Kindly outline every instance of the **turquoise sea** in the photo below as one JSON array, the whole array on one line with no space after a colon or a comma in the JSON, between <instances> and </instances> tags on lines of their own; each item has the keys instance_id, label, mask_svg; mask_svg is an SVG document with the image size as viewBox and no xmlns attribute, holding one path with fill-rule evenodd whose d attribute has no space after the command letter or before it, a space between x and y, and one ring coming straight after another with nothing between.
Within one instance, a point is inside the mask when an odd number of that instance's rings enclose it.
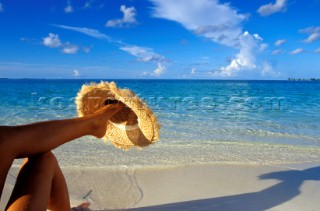
<instances>
[{"instance_id":1,"label":"turquoise sea","mask_svg":"<svg viewBox=\"0 0 320 211\"><path fill-rule=\"evenodd\" d=\"M175 80L114 80L120 88L129 88L145 100L157 114L161 126L160 141L153 147L148 148L143 154L147 152L155 154L159 153L157 163L164 152L183 153L175 156L183 162L190 163L189 154L178 150L190 146L196 146L189 153L198 153L194 162L207 161L215 158L205 155L211 146L213 151L218 149L219 143L223 143L229 150L234 146L262 146L295 147L299 149L305 147L316 150L320 147L320 82L266 81ZM0 125L16 125L54 119L59 119L75 117L76 113L74 98L83 84L93 82L100 82L100 80L44 80L22 79L0 79ZM89 150L101 150L101 143L88 137L57 151L62 154L67 151L75 155L79 153L94 157L94 153ZM106 145L105 149L111 151L111 145ZM230 156L233 152L228 153L226 149L225 156ZM120 164L126 165L130 161L126 161ZM161 152L161 147L167 150ZM165 163L172 163L168 159Z\"/></svg>"}]
</instances>

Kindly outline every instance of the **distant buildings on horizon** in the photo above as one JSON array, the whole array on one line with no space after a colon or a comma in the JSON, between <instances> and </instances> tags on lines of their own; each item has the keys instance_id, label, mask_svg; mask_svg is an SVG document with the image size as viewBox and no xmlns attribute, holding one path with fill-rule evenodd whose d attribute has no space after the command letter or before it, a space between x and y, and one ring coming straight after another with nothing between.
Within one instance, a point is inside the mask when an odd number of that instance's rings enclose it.
<instances>
[{"instance_id":1,"label":"distant buildings on horizon","mask_svg":"<svg viewBox=\"0 0 320 211\"><path fill-rule=\"evenodd\" d=\"M320 78L288 78L289 81L320 81Z\"/></svg>"}]
</instances>

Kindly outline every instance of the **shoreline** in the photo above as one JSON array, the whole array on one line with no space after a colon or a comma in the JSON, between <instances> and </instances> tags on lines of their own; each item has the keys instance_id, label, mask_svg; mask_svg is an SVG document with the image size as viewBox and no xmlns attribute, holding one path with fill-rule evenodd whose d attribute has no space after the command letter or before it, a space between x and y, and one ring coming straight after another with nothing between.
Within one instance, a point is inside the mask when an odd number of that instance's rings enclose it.
<instances>
[{"instance_id":1,"label":"shoreline","mask_svg":"<svg viewBox=\"0 0 320 211\"><path fill-rule=\"evenodd\" d=\"M301 146L259 143L239 142L224 142L220 141L202 142L197 144L181 143L167 145L160 143L150 146L141 150L137 149L133 149L126 151L116 148L109 143L107 144L99 143L100 140L92 140L84 138L64 145L53 151L57 158L61 167L97 167L101 168L116 167L136 167L153 166L158 167L165 166L177 166L189 164L214 164L218 163L227 164L239 164L266 165L296 163L315 162L320 160L320 147L311 147ZM14 166L20 166L21 161L14 161Z\"/></svg>"},{"instance_id":2,"label":"shoreline","mask_svg":"<svg viewBox=\"0 0 320 211\"><path fill-rule=\"evenodd\" d=\"M91 201L93 210L111 210L118 209L141 210L239 210L286 210L290 211L299 210L316 210L320 205L318 198L320 197L320 162L268 165L228 164L202 164L183 165L157 168L153 166L136 167L88 168L66 167L62 168L68 184L72 205L74 206L85 200ZM12 167L8 175L1 203L0 210L13 187L18 168Z\"/></svg>"},{"instance_id":3,"label":"shoreline","mask_svg":"<svg viewBox=\"0 0 320 211\"><path fill-rule=\"evenodd\" d=\"M110 144L97 143L98 140L92 140L84 138L64 145L54 151L64 174L68 185L72 206L76 206L87 200L92 203L91 209L96 211L113 210L202 210L231 211L235 210L257 211L266 210L285 211L316 210L320 205L318 201L320 194L320 147L315 147L280 144L241 142L229 142L215 141L196 144L184 143L177 143L172 145L160 144L153 145L142 150L133 149L128 151L121 150ZM21 159L15 161L9 172L0 204L0 211L4 207L13 188L18 171L18 167L22 161Z\"/></svg>"}]
</instances>

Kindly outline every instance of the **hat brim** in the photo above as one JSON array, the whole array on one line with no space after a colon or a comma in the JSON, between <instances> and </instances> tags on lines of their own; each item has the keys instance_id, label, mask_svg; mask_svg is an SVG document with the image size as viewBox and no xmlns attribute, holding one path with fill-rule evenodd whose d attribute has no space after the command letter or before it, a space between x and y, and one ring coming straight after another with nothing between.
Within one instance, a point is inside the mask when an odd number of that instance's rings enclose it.
<instances>
[{"instance_id":1,"label":"hat brim","mask_svg":"<svg viewBox=\"0 0 320 211\"><path fill-rule=\"evenodd\" d=\"M80 117L92 114L101 108L105 105L106 100L117 100L123 103L127 108L120 111L107 122L107 130L105 136L102 138L106 141L108 140L117 147L127 150L134 146L141 148L149 145L155 142L159 139L159 125L156 117L149 107L135 94L131 90L125 89L119 89L114 82L102 82L98 84L92 83L89 85L83 85L77 96L76 100L77 110ZM137 120L134 124L135 118ZM116 120L122 120L119 122Z\"/></svg>"}]
</instances>

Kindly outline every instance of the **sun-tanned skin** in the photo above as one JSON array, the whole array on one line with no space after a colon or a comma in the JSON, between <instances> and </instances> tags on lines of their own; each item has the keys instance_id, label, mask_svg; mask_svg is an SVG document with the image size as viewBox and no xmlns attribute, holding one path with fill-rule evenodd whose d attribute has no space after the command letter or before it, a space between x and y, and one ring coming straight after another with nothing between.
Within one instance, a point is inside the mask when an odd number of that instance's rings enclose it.
<instances>
[{"instance_id":1,"label":"sun-tanned skin","mask_svg":"<svg viewBox=\"0 0 320 211\"><path fill-rule=\"evenodd\" d=\"M106 121L113 115L123 108L119 103L115 105L107 105L95 113L85 117L69 119L40 122L32 124L19 126L0 126L0 200L7 174L15 158L25 158L24 162L21 167L13 192L7 205L6 210L21 210L40 211L48 209L58 211L70 211L70 204L67 186L63 175L56 159L51 151L63 144L85 135L91 135L99 138L103 137L106 132ZM80 206L84 208L89 205L85 203Z\"/></svg>"}]
</instances>

